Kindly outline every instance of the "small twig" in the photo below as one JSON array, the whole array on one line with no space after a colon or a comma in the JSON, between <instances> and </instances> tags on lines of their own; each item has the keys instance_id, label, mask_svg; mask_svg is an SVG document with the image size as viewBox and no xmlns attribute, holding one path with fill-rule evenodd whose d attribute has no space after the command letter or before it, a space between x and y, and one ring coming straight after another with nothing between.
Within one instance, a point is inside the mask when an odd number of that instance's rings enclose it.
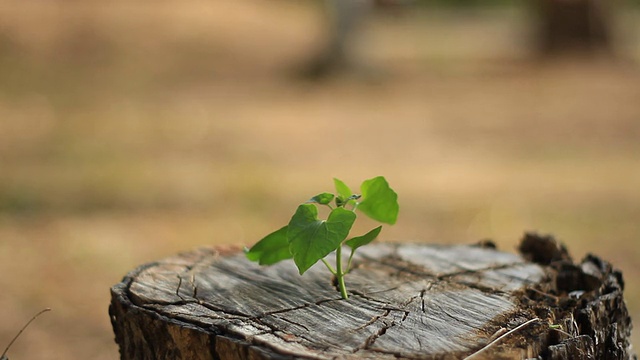
<instances>
[{"instance_id":1,"label":"small twig","mask_svg":"<svg viewBox=\"0 0 640 360\"><path fill-rule=\"evenodd\" d=\"M9 349L22 333L30 324L32 322L38 317L45 312L47 312L51 310L50 308L45 308L45 309L39 312L32 317L22 328L17 334L11 341L5 349L1 356L0 355L0 359L4 359Z\"/></svg>"},{"instance_id":2,"label":"small twig","mask_svg":"<svg viewBox=\"0 0 640 360\"><path fill-rule=\"evenodd\" d=\"M519 325L513 329L509 331L498 337L482 348L465 358L463 359L466 360L470 360L474 358L507 336L519 330L532 323L541 320L538 318L533 318Z\"/></svg>"},{"instance_id":3,"label":"small twig","mask_svg":"<svg viewBox=\"0 0 640 360\"><path fill-rule=\"evenodd\" d=\"M489 341L493 341L494 340L500 336L504 334L508 331L506 328L501 328L493 334L489 339Z\"/></svg>"},{"instance_id":4,"label":"small twig","mask_svg":"<svg viewBox=\"0 0 640 360\"><path fill-rule=\"evenodd\" d=\"M573 335L563 330L561 325L551 325L549 326L551 330L554 330L568 336L570 338L575 338L575 335Z\"/></svg>"},{"instance_id":5,"label":"small twig","mask_svg":"<svg viewBox=\"0 0 640 360\"><path fill-rule=\"evenodd\" d=\"M549 293L544 292L536 289L534 288L530 288L526 289L529 290L539 294L553 299L557 301L560 298L556 296Z\"/></svg>"}]
</instances>

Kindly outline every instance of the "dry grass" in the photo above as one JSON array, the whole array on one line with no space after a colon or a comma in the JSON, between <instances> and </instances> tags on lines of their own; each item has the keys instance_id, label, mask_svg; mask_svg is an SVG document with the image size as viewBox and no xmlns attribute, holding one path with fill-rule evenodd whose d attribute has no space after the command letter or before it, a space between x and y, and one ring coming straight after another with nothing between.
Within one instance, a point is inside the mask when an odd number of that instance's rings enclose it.
<instances>
[{"instance_id":1,"label":"dry grass","mask_svg":"<svg viewBox=\"0 0 640 360\"><path fill-rule=\"evenodd\" d=\"M10 353L12 359L112 359L118 357L107 314L110 287L136 265L201 245L252 242L288 218L297 203L320 189L330 190L331 177L337 176L353 184L368 176L384 174L401 195L402 214L397 225L384 231L384 240L462 243L493 237L501 248L511 252L525 229L555 233L577 258L594 251L623 269L627 282L626 294L633 318L640 318L639 254L640 182L640 70L626 60L537 63L528 61L519 13L468 15L407 15L399 19L381 19L366 32L368 46L358 46L359 57L384 73L365 72L316 84L293 79L292 74L319 41L321 19L310 4L291 2L168 2L158 3L76 4L48 3L33 5L0 1L0 265L1 309L0 342L5 343L32 314L45 307L54 308L28 330ZM627 45L630 58L640 53Z\"/></svg>"}]
</instances>

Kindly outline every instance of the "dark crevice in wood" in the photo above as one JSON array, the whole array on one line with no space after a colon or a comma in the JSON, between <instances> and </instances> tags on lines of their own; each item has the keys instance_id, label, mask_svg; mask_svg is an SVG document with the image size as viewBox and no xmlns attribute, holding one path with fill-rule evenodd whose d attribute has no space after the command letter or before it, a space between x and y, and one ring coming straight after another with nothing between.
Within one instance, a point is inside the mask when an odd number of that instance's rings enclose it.
<instances>
[{"instance_id":1,"label":"dark crevice in wood","mask_svg":"<svg viewBox=\"0 0 640 360\"><path fill-rule=\"evenodd\" d=\"M285 309L281 309L273 311L266 312L260 315L250 318L251 319L259 319L268 316L285 313L297 310L303 309L309 306L311 306L311 304L303 304L303 305L295 307ZM323 303L323 301L316 303L316 305Z\"/></svg>"},{"instance_id":2,"label":"dark crevice in wood","mask_svg":"<svg viewBox=\"0 0 640 360\"><path fill-rule=\"evenodd\" d=\"M252 320L265 327L269 329L268 333L279 337L282 340L286 342L297 343L299 339L306 340L309 344L313 344L313 340L306 338L304 335L298 334L295 335L296 339L293 339L289 337L280 335L281 336L277 336L283 331L277 327L262 321L262 319L252 319ZM326 346L328 347L336 344L327 344ZM298 325L300 324L295 324ZM259 334L262 335L264 334Z\"/></svg>"},{"instance_id":3,"label":"dark crevice in wood","mask_svg":"<svg viewBox=\"0 0 640 360\"><path fill-rule=\"evenodd\" d=\"M353 330L360 330L365 328L373 324L379 320L381 318L388 316L391 311L390 309L386 309L383 314L374 316L368 321L364 324L360 326Z\"/></svg>"},{"instance_id":4,"label":"dark crevice in wood","mask_svg":"<svg viewBox=\"0 0 640 360\"><path fill-rule=\"evenodd\" d=\"M308 327L304 325L288 319L283 317L275 317L282 321L284 321L300 327L304 329L306 331L311 331Z\"/></svg>"},{"instance_id":5,"label":"dark crevice in wood","mask_svg":"<svg viewBox=\"0 0 640 360\"><path fill-rule=\"evenodd\" d=\"M180 294L180 291L182 286L183 280L182 276L180 276L180 274L175 275L177 276L179 282L176 290L175 295L180 298L182 302L187 303L189 300L184 297Z\"/></svg>"},{"instance_id":6,"label":"dark crevice in wood","mask_svg":"<svg viewBox=\"0 0 640 360\"><path fill-rule=\"evenodd\" d=\"M403 316L401 320L401 322L404 322L406 320L410 313L409 311L405 311Z\"/></svg>"},{"instance_id":7,"label":"dark crevice in wood","mask_svg":"<svg viewBox=\"0 0 640 360\"><path fill-rule=\"evenodd\" d=\"M390 315L391 311L387 311L384 315L380 317L377 321L382 321L384 325L375 333L368 337L366 340L359 348L363 350L369 349L373 345L375 341L386 333L388 329L395 325L395 323L392 319L390 323L385 322L385 319Z\"/></svg>"},{"instance_id":8,"label":"dark crevice in wood","mask_svg":"<svg viewBox=\"0 0 640 360\"><path fill-rule=\"evenodd\" d=\"M192 276L189 281L191 285L193 290L192 295L193 298L196 299L198 298L198 287L196 284L195 279L195 275L192 275Z\"/></svg>"},{"instance_id":9,"label":"dark crevice in wood","mask_svg":"<svg viewBox=\"0 0 640 360\"><path fill-rule=\"evenodd\" d=\"M424 298L426 291L430 289L431 286L429 286L429 289L424 289L421 291L419 296L421 300L421 311L424 313L426 313L425 306L425 298Z\"/></svg>"},{"instance_id":10,"label":"dark crevice in wood","mask_svg":"<svg viewBox=\"0 0 640 360\"><path fill-rule=\"evenodd\" d=\"M451 283L453 283L465 286L471 289L477 290L488 294L507 294L506 292L495 289L488 286L484 286L479 284L475 284L470 282L462 281L455 281Z\"/></svg>"}]
</instances>

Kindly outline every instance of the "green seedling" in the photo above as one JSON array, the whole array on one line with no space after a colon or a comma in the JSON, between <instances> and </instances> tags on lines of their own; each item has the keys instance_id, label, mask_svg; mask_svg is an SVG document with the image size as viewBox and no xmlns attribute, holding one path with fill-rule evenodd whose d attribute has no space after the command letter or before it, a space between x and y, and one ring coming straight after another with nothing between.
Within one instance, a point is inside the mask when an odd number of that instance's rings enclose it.
<instances>
[{"instance_id":1,"label":"green seedling","mask_svg":"<svg viewBox=\"0 0 640 360\"><path fill-rule=\"evenodd\" d=\"M341 180L333 179L337 194L329 193L320 193L299 206L287 225L267 235L252 247L246 250L246 255L249 260L257 262L261 265L271 265L283 260L293 259L301 275L320 260L335 277L343 300L348 298L344 277L351 270L352 260L357 249L372 242L380 233L382 226L378 226L365 234L348 239L349 233L359 212L378 222L392 225L396 222L399 210L397 195L391 188L384 177L380 176L362 182L359 194L353 194L350 188ZM326 206L330 211L326 220L318 219L318 206ZM345 244L352 250L346 264L343 263L342 249ZM334 251L336 256L336 265L335 270L324 258Z\"/></svg>"}]
</instances>

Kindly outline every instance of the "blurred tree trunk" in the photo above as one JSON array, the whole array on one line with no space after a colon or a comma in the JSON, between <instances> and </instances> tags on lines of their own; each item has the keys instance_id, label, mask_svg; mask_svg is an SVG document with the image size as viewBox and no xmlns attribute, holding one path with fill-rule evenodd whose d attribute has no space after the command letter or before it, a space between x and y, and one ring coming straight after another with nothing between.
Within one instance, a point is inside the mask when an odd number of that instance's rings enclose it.
<instances>
[{"instance_id":1,"label":"blurred tree trunk","mask_svg":"<svg viewBox=\"0 0 640 360\"><path fill-rule=\"evenodd\" d=\"M615 1L611 0L535 0L540 18L540 43L543 54L550 55L569 53L583 53L581 54L608 52L611 48L612 14Z\"/></svg>"},{"instance_id":2,"label":"blurred tree trunk","mask_svg":"<svg viewBox=\"0 0 640 360\"><path fill-rule=\"evenodd\" d=\"M314 78L323 77L332 73L343 70L349 66L350 58L349 49L352 38L359 28L362 20L371 7L375 3L370 0L325 0L325 8L327 12L329 35L326 44L310 63L304 72L307 77Z\"/></svg>"}]
</instances>

